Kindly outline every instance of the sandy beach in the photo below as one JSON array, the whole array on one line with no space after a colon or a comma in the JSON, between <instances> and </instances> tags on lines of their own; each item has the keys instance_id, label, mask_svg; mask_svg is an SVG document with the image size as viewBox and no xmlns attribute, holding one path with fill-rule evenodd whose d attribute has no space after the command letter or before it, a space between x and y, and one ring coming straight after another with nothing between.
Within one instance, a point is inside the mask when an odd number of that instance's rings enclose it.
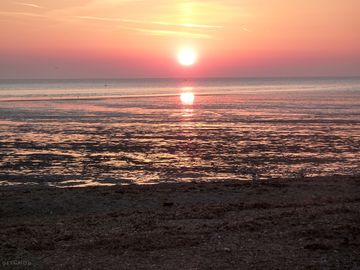
<instances>
[{"instance_id":1,"label":"sandy beach","mask_svg":"<svg viewBox=\"0 0 360 270\"><path fill-rule=\"evenodd\" d=\"M256 183L246 182L189 183L103 187L69 188L65 189L34 186L0 187L0 256L2 269L360 269L360 176L344 177L330 177L265 181Z\"/></svg>"}]
</instances>

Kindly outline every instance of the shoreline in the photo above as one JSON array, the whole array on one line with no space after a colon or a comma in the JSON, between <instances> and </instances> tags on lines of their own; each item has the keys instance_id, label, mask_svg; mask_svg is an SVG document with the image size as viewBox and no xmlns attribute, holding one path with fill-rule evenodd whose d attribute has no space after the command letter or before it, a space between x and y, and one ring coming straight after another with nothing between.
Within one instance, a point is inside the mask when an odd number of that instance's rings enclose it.
<instances>
[{"instance_id":1,"label":"shoreline","mask_svg":"<svg viewBox=\"0 0 360 270\"><path fill-rule=\"evenodd\" d=\"M360 176L335 176L298 179L287 179L255 182L177 183L150 185L135 185L104 187L64 188L29 186L0 186L0 258L5 269L22 269L31 266L35 269L221 269L356 269L360 267Z\"/></svg>"}]
</instances>

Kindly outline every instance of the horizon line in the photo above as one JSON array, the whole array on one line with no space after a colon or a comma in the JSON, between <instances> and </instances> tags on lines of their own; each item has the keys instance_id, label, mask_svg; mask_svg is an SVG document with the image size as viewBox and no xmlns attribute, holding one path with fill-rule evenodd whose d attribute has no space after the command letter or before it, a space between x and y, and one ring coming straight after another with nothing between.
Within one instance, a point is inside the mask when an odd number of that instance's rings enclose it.
<instances>
[{"instance_id":1,"label":"horizon line","mask_svg":"<svg viewBox=\"0 0 360 270\"><path fill-rule=\"evenodd\" d=\"M47 78L0 78L0 81L42 81L46 80L53 81L71 80L75 81L86 80L182 80L186 81L191 80L227 79L343 79L360 78L360 75L335 75L313 76L304 76L298 75L300 76L213 76L205 77L207 76L185 77L125 77L87 77L65 78L66 77L60 78L53 78L55 77Z\"/></svg>"}]
</instances>

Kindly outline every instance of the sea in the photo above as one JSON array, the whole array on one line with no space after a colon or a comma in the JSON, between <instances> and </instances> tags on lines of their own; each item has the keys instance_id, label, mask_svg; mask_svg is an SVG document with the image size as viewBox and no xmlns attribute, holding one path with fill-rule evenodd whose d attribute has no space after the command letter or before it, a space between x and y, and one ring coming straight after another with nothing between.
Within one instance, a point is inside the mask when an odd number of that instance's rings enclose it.
<instances>
[{"instance_id":1,"label":"sea","mask_svg":"<svg viewBox=\"0 0 360 270\"><path fill-rule=\"evenodd\" d=\"M167 183L171 182L246 181L306 177L360 174L360 78L213 78L209 79L127 79L61 80L0 80L0 185L41 185L61 187Z\"/></svg>"}]
</instances>

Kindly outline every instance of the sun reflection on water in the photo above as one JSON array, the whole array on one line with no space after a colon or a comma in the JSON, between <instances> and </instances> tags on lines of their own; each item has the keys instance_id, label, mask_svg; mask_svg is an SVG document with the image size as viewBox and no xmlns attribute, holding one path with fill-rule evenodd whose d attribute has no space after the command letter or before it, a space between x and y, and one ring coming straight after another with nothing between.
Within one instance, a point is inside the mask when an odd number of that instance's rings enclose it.
<instances>
[{"instance_id":1,"label":"sun reflection on water","mask_svg":"<svg viewBox=\"0 0 360 270\"><path fill-rule=\"evenodd\" d=\"M183 107L182 113L182 117L187 120L189 120L193 117L194 113L193 106L195 101L195 97L193 89L193 87L182 87L181 89L180 100Z\"/></svg>"},{"instance_id":2,"label":"sun reflection on water","mask_svg":"<svg viewBox=\"0 0 360 270\"><path fill-rule=\"evenodd\" d=\"M189 118L193 117L194 110L191 108L185 108L182 113L182 116L185 118Z\"/></svg>"},{"instance_id":3,"label":"sun reflection on water","mask_svg":"<svg viewBox=\"0 0 360 270\"><path fill-rule=\"evenodd\" d=\"M190 106L194 104L195 98L195 96L193 92L187 92L189 91L181 93L180 98L182 105L186 106Z\"/></svg>"}]
</instances>

